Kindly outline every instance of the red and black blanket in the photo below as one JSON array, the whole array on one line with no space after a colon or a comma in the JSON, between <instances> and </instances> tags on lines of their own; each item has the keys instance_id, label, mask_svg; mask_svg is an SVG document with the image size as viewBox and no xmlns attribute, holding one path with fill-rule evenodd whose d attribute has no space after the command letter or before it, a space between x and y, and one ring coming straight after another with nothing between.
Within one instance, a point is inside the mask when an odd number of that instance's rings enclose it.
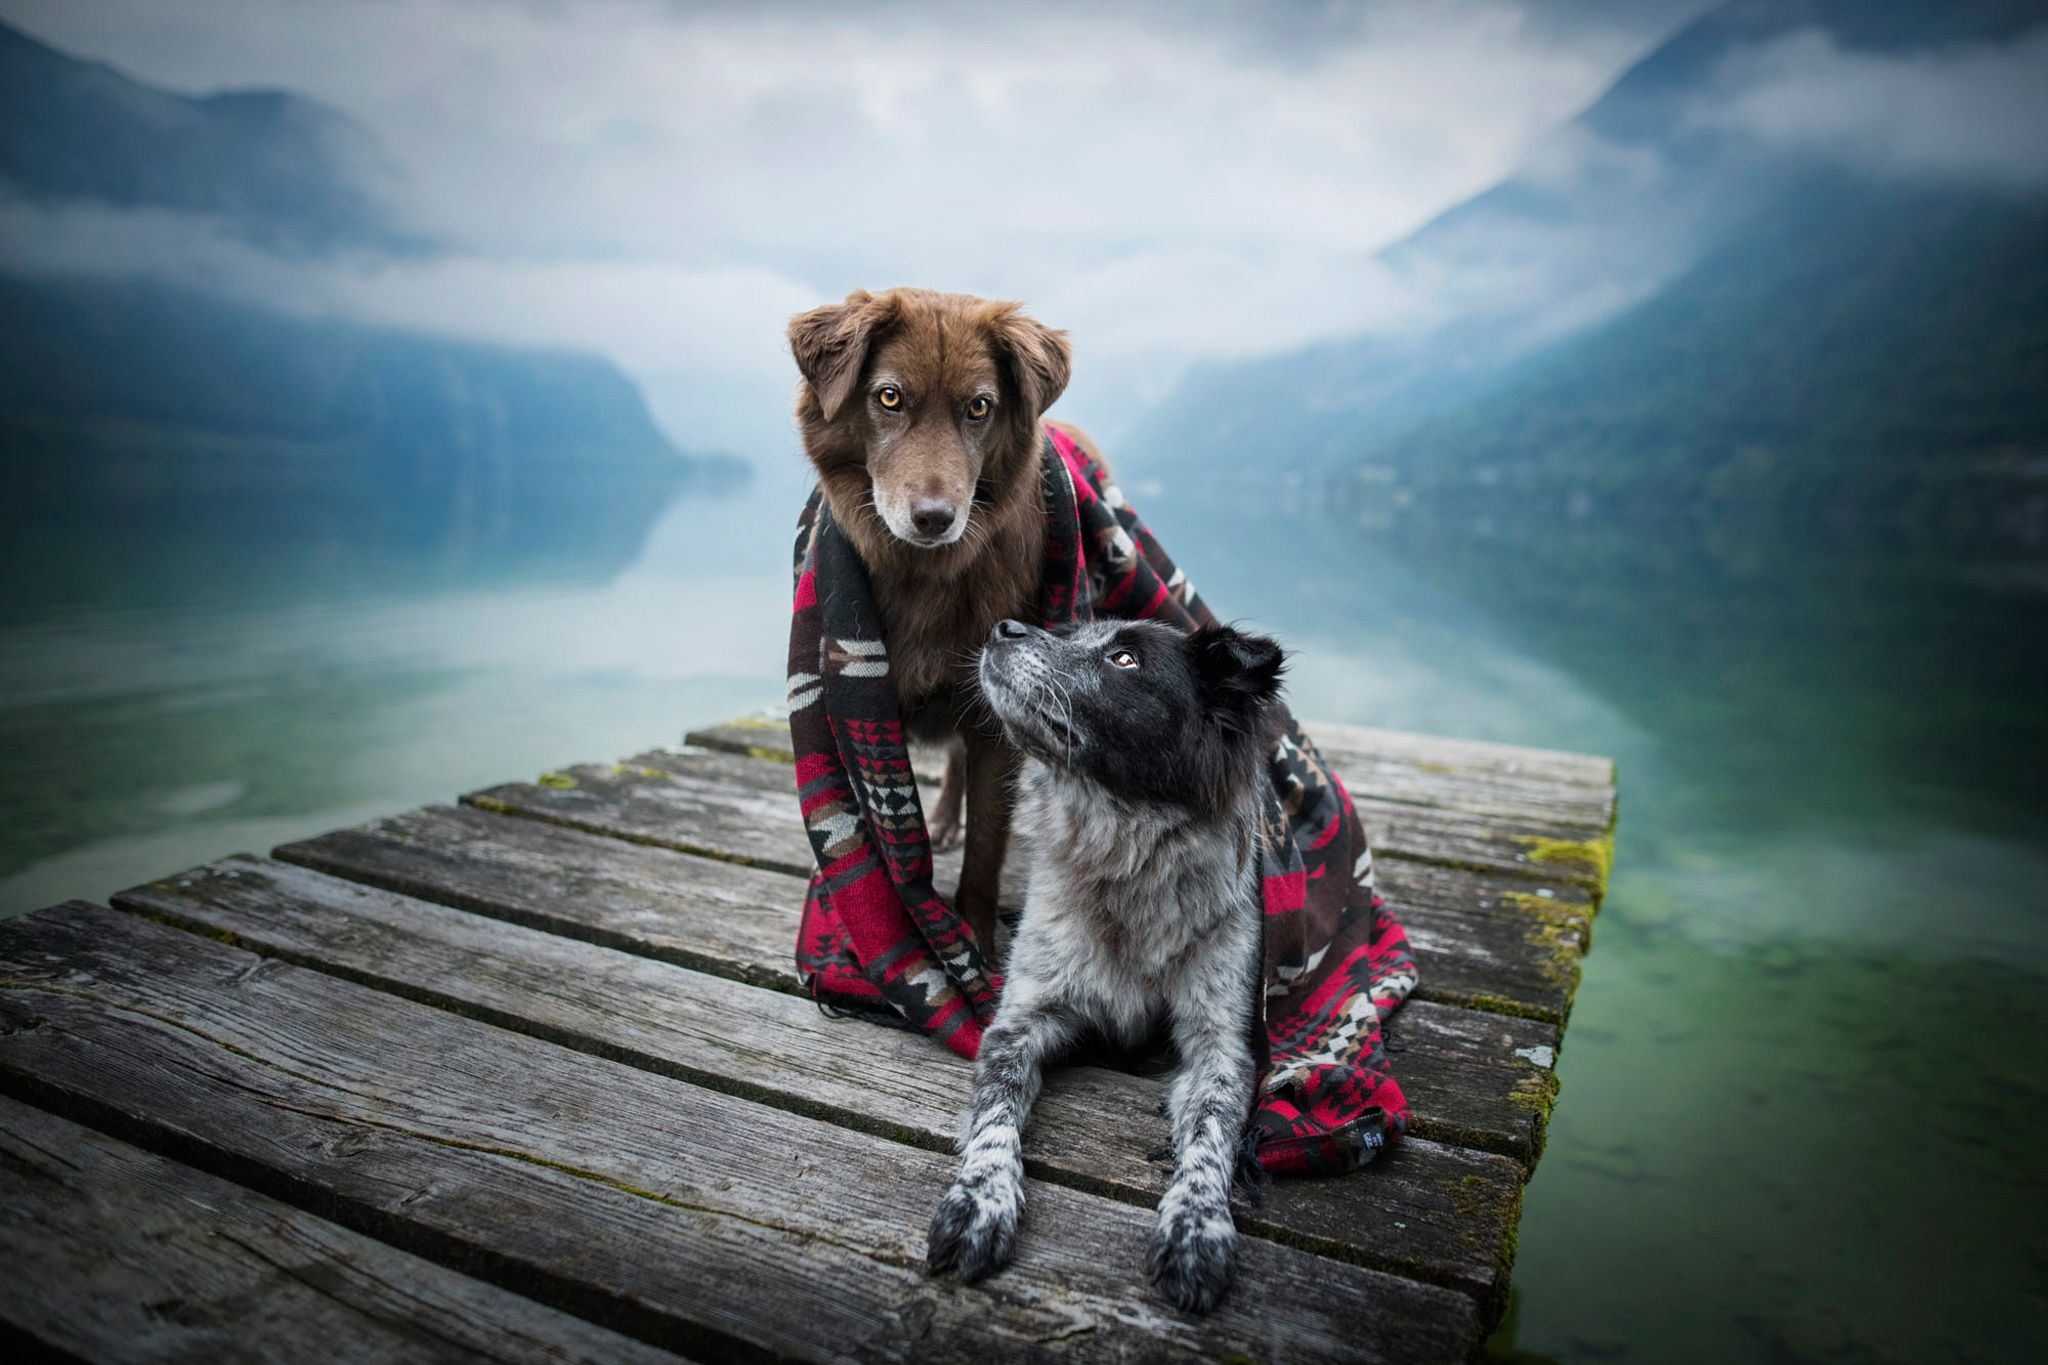
<instances>
[{"instance_id":1,"label":"red and black blanket","mask_svg":"<svg viewBox=\"0 0 2048 1365\"><path fill-rule=\"evenodd\" d=\"M841 1007L891 1011L968 1059L975 1056L1001 987L963 922L934 890L931 850L866 569L819 492L814 492L799 520L788 695L800 803L818 865L805 902L795 957L816 998ZM1272 783L1261 840L1268 1066L1250 1134L1262 1167L1274 1174L1333 1174L1361 1165L1406 1131L1409 1112L1382 1047L1382 1023L1414 987L1417 970L1404 933L1376 894L1371 851L1348 794L1292 718L1283 713L1269 765ZM1048 628L1102 614L1163 620L1188 630L1215 619L1097 463L1055 428L1047 427L1041 465L1048 535L1038 610Z\"/></svg>"}]
</instances>

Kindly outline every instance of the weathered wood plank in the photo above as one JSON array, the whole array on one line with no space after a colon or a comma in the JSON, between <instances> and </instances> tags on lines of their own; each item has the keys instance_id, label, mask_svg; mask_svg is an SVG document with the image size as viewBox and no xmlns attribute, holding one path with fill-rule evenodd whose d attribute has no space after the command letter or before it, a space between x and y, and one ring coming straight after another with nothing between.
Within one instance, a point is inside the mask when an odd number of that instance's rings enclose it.
<instances>
[{"instance_id":1,"label":"weathered wood plank","mask_svg":"<svg viewBox=\"0 0 2048 1365\"><path fill-rule=\"evenodd\" d=\"M1408 934L1422 978L1415 997L1562 1023L1567 1022L1595 909L1585 890L1563 882L1547 885L1508 876L1388 859L1379 864L1381 888L1393 912Z\"/></svg>"},{"instance_id":2,"label":"weathered wood plank","mask_svg":"<svg viewBox=\"0 0 2048 1365\"><path fill-rule=\"evenodd\" d=\"M671 755L648 753L614 765L579 765L543 775L541 782L503 784L463 796L463 802L485 810L545 820L556 824L793 875L808 875L814 864L791 782L770 793L743 779L753 761L726 757L714 766L728 771L702 774L673 765ZM770 770L787 779L787 770ZM711 762L691 766L712 769Z\"/></svg>"},{"instance_id":3,"label":"weathered wood plank","mask_svg":"<svg viewBox=\"0 0 2048 1365\"><path fill-rule=\"evenodd\" d=\"M697 765L699 756L647 754L611 767L592 765L566 769L556 784L506 784L465 799L482 810L542 819L549 823L796 875L809 873L811 854L792 793L773 796L737 784L716 785L696 772L670 776L660 763ZM1529 896L1493 895L1494 908L1481 913L1474 897L1460 905L1441 898L1421 903L1406 920L1423 969L1422 996L1563 1022L1576 986L1582 931L1568 948L1550 916L1530 910L1535 882ZM1005 900L1020 904L1030 847L1022 839L1014 845L1004 872ZM955 850L935 858L936 881L944 893L957 883L961 855ZM757 760L720 755L719 765L769 766ZM1403 859L1383 858L1387 877L1398 882ZM1584 901L1583 889L1566 875L1551 879ZM1496 839L1488 846L1497 864L1506 855ZM1518 866L1509 876L1531 878L1527 866Z\"/></svg>"},{"instance_id":4,"label":"weathered wood plank","mask_svg":"<svg viewBox=\"0 0 2048 1365\"><path fill-rule=\"evenodd\" d=\"M682 750L652 750L612 764L580 765L544 775L539 782L505 784L462 797L464 803L499 813L512 814L808 878L815 866L788 765L699 748ZM957 886L964 854L958 846L934 855L934 881L944 895ZM1014 856L1005 865L1001 891L1006 905L1022 905L1025 863Z\"/></svg>"},{"instance_id":5,"label":"weathered wood plank","mask_svg":"<svg viewBox=\"0 0 2048 1365\"><path fill-rule=\"evenodd\" d=\"M1459 776L1496 777L1560 787L1612 789L1616 775L1613 760L1603 756L1399 731L1320 720L1303 722L1304 728L1325 752L1335 749L1374 762L1394 763Z\"/></svg>"},{"instance_id":6,"label":"weathered wood plank","mask_svg":"<svg viewBox=\"0 0 2048 1365\"><path fill-rule=\"evenodd\" d=\"M1304 720L1301 724L1321 748L1337 747L1360 757L1456 775L1497 776L1558 786L1601 788L1614 785L1614 767L1611 759L1585 754L1387 730L1328 721ZM783 762L791 761L793 754L787 719L778 715L759 713L689 731L687 743Z\"/></svg>"},{"instance_id":7,"label":"weathered wood plank","mask_svg":"<svg viewBox=\"0 0 2048 1365\"><path fill-rule=\"evenodd\" d=\"M0 1301L0 1321L53 1350L96 1361L591 1362L655 1365L678 1357L401 1251L290 1206L10 1099L0 1098Z\"/></svg>"},{"instance_id":8,"label":"weathered wood plank","mask_svg":"<svg viewBox=\"0 0 2048 1365\"><path fill-rule=\"evenodd\" d=\"M1468 912L1481 912L1522 925L1533 922L1554 932L1550 935L1560 946L1582 956L1590 943L1598 904L1586 889L1563 879L1542 880L1390 858L1379 864L1379 883L1383 892L1400 898L1404 904L1446 907Z\"/></svg>"},{"instance_id":9,"label":"weathered wood plank","mask_svg":"<svg viewBox=\"0 0 2048 1365\"><path fill-rule=\"evenodd\" d=\"M1217 1357L1463 1360L1476 1345L1476 1309L1466 1296L1253 1238L1242 1242L1240 1281L1213 1317L1194 1321L1163 1306L1141 1283L1149 1215L1112 1200L1033 1180L1017 1261L981 1287L926 1278L920 1264L926 1215L951 1175L951 1159L591 1057L113 911L74 904L0 924L0 1088L304 1207L652 1343L705 1355L765 1350L812 1360L838 1356L977 1361L1035 1348L1077 1359Z\"/></svg>"},{"instance_id":10,"label":"weathered wood plank","mask_svg":"<svg viewBox=\"0 0 2048 1365\"><path fill-rule=\"evenodd\" d=\"M1411 999L1389 1021L1386 1034L1394 1071L1410 1103L1414 1134L1428 1140L1511 1155L1532 1168L1542 1154L1547 1124L1559 1086L1553 1069L1562 1034L1558 1025L1513 1015L1485 1012Z\"/></svg>"},{"instance_id":11,"label":"weathered wood plank","mask_svg":"<svg viewBox=\"0 0 2048 1365\"><path fill-rule=\"evenodd\" d=\"M1607 831L1613 824L1615 803L1612 761L1590 756L1409 734L1327 722L1303 721L1303 728L1355 793L1380 799L1456 809L1469 813L1583 826L1587 834ZM781 763L793 760L786 720L756 715L688 732L689 744ZM919 773L921 779L936 778L936 771Z\"/></svg>"},{"instance_id":12,"label":"weathered wood plank","mask_svg":"<svg viewBox=\"0 0 2048 1365\"><path fill-rule=\"evenodd\" d=\"M1377 799L1453 810L1496 818L1561 824L1590 835L1611 829L1617 811L1614 788L1565 785L1505 776L1438 771L1434 766L1418 766L1324 742L1319 732L1310 735L1333 769L1353 792Z\"/></svg>"},{"instance_id":13,"label":"weathered wood plank","mask_svg":"<svg viewBox=\"0 0 2048 1365\"><path fill-rule=\"evenodd\" d=\"M431 807L280 847L276 857L366 884L707 972L801 994L791 955L802 888L791 878L467 808ZM1421 1021L1470 1013L1415 999L1400 1017L1415 1020L1410 1053L1397 1064L1423 1137L1455 1132L1457 1144L1532 1161L1541 1143L1541 1115L1528 1107L1529 1089L1548 1085L1548 1072L1514 1050L1557 1047L1557 1028L1531 1020L1484 1020L1470 1028L1428 1028ZM1480 1063L1465 1036L1491 1037L1496 1024L1506 1027ZM1421 898L1435 893L1423 877L1399 884Z\"/></svg>"},{"instance_id":14,"label":"weathered wood plank","mask_svg":"<svg viewBox=\"0 0 2048 1365\"><path fill-rule=\"evenodd\" d=\"M271 955L597 1055L937 1151L947 1151L971 1089L972 1065L918 1036L824 1015L804 1000L488 919L286 864L241 856L123 893L115 905ZM1411 1140L1369 1171L1349 1180L1284 1182L1238 1213L1243 1231L1461 1290L1495 1313L1504 1306L1510 1240L1522 1182L1521 1166L1507 1158ZM1162 1195L1169 1166L1145 1159L1170 1145L1161 1080L1077 1066L1054 1073L1027 1136L1026 1157L1032 1175L1149 1207Z\"/></svg>"},{"instance_id":15,"label":"weathered wood plank","mask_svg":"<svg viewBox=\"0 0 2048 1365\"><path fill-rule=\"evenodd\" d=\"M1586 829L1527 820L1513 820L1355 796L1354 802L1377 857L1403 859L1449 867L1500 873L1546 882L1562 881L1587 889L1595 898L1603 894L1612 850L1612 835L1589 833Z\"/></svg>"},{"instance_id":16,"label":"weathered wood plank","mask_svg":"<svg viewBox=\"0 0 2048 1365\"><path fill-rule=\"evenodd\" d=\"M280 846L273 856L338 876L573 938L784 991L801 991L792 959L804 885L792 876L464 807L428 807Z\"/></svg>"},{"instance_id":17,"label":"weathered wood plank","mask_svg":"<svg viewBox=\"0 0 2048 1365\"><path fill-rule=\"evenodd\" d=\"M1377 854L1584 886L1597 896L1603 889L1612 845L1604 823L1597 828L1546 818L1487 815L1354 793L1355 802ZM695 787L696 783L742 786L763 796L785 798L795 833L771 845L775 865L807 876L813 864L796 809L792 778L785 763L690 747L679 750L653 750L608 767L570 770L571 779L586 772L617 801L623 786L660 780L656 774L668 774ZM659 794L638 794L652 805L636 813L647 836L660 841ZM958 881L958 851L938 857L935 874L944 886ZM523 813L547 815L552 811L576 807L578 803L534 799L530 792ZM1021 896L1022 882L1006 876L1005 887Z\"/></svg>"},{"instance_id":18,"label":"weathered wood plank","mask_svg":"<svg viewBox=\"0 0 2048 1365\"><path fill-rule=\"evenodd\" d=\"M584 765L546 776L543 782L504 784L464 796L466 804L622 839L807 877L814 865L787 770L768 761L698 750L672 753L654 750L613 765ZM1585 888L1597 897L1604 885L1611 838L1561 826L1511 821L1360 797L1354 800L1379 856L1496 873ZM1021 839L1004 869L1004 901L1021 905L1027 845ZM935 858L935 879L942 892L957 884L961 854L955 849Z\"/></svg>"}]
</instances>

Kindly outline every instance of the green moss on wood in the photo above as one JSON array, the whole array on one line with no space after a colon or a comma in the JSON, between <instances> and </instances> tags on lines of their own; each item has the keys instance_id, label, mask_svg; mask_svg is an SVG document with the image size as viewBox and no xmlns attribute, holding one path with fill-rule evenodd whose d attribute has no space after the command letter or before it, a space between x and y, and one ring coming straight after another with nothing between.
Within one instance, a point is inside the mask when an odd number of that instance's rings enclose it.
<instances>
[{"instance_id":1,"label":"green moss on wood","mask_svg":"<svg viewBox=\"0 0 2048 1365\"><path fill-rule=\"evenodd\" d=\"M1526 849L1530 861L1578 872L1591 873L1596 881L1596 894L1604 891L1612 861L1613 839L1611 834L1604 834L1596 838L1579 841L1530 836L1515 836L1516 841Z\"/></svg>"},{"instance_id":2,"label":"green moss on wood","mask_svg":"<svg viewBox=\"0 0 2048 1365\"><path fill-rule=\"evenodd\" d=\"M539 786L557 790L575 789L578 784L574 778L566 774L551 771L542 773L537 780Z\"/></svg>"},{"instance_id":3,"label":"green moss on wood","mask_svg":"<svg viewBox=\"0 0 2048 1365\"><path fill-rule=\"evenodd\" d=\"M1569 992L1576 987L1577 960L1589 947L1591 908L1543 896L1520 892L1508 892L1496 897L1500 905L1516 909L1532 918L1526 934L1530 946L1539 946L1551 950L1542 967L1546 976Z\"/></svg>"},{"instance_id":4,"label":"green moss on wood","mask_svg":"<svg viewBox=\"0 0 2048 1365\"><path fill-rule=\"evenodd\" d=\"M1444 1179L1433 1182L1465 1224L1459 1236L1468 1249L1481 1254L1492 1253L1497 1278L1479 1304L1482 1330L1489 1333L1505 1313L1521 1212L1523 1187L1519 1181L1503 1193L1498 1183L1475 1174L1458 1179Z\"/></svg>"},{"instance_id":5,"label":"green moss on wood","mask_svg":"<svg viewBox=\"0 0 2048 1365\"><path fill-rule=\"evenodd\" d=\"M1525 1144L1510 1134L1504 1134L1496 1130L1483 1130L1417 1113L1411 1120L1410 1136L1432 1142L1510 1157L1526 1166L1534 1160Z\"/></svg>"},{"instance_id":6,"label":"green moss on wood","mask_svg":"<svg viewBox=\"0 0 2048 1365\"><path fill-rule=\"evenodd\" d=\"M1465 1220L1499 1215L1500 1206L1510 1201L1492 1195L1494 1186L1482 1176L1474 1174L1458 1179L1444 1179L1433 1182L1447 1198L1458 1215Z\"/></svg>"},{"instance_id":7,"label":"green moss on wood","mask_svg":"<svg viewBox=\"0 0 2048 1365\"><path fill-rule=\"evenodd\" d=\"M1509 1103L1534 1114L1540 1119L1547 1120L1554 1107L1560 1085L1554 1073L1543 1069L1533 1069L1516 1082L1509 1095Z\"/></svg>"},{"instance_id":8,"label":"green moss on wood","mask_svg":"<svg viewBox=\"0 0 2048 1365\"><path fill-rule=\"evenodd\" d=\"M1446 1001L1477 1010L1561 1025L1564 1021L1558 1012L1525 1002L1482 993L1467 994L1446 992L1440 997Z\"/></svg>"},{"instance_id":9,"label":"green moss on wood","mask_svg":"<svg viewBox=\"0 0 2048 1365\"><path fill-rule=\"evenodd\" d=\"M1509 1103L1532 1115L1532 1150L1529 1163L1532 1168L1541 1157L1546 1140L1548 1120L1554 1109L1561 1084L1553 1071L1533 1071L1518 1081L1509 1093Z\"/></svg>"}]
</instances>

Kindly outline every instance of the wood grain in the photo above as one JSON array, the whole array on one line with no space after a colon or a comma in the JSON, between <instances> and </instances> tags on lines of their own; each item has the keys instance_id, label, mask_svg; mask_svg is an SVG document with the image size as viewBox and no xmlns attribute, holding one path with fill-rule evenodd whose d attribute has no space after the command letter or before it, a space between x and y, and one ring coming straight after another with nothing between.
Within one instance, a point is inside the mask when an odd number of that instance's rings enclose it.
<instances>
[{"instance_id":1,"label":"wood grain","mask_svg":"<svg viewBox=\"0 0 2048 1365\"><path fill-rule=\"evenodd\" d=\"M0 1289L0 1321L54 1351L99 1361L573 1362L655 1365L679 1358L402 1251L290 1206L10 1099L0 1098Z\"/></svg>"},{"instance_id":2,"label":"wood grain","mask_svg":"<svg viewBox=\"0 0 2048 1365\"><path fill-rule=\"evenodd\" d=\"M504 784L464 799L477 808L797 876L808 876L811 855L792 792L770 794L702 773L697 755L646 754L620 765L573 767L558 776L576 785ZM1523 854L1509 852L1498 830L1486 826L1463 840L1478 851L1482 876L1464 879L1476 891L1460 903L1447 893L1403 905L1402 917L1418 950L1425 997L1563 1022L1568 1014L1585 936L1583 927L1562 930L1536 891L1565 892L1573 903L1590 907L1591 895L1568 869L1554 869L1540 882ZM1426 873L1404 874L1404 825L1393 824L1391 849L1383 848L1382 869L1390 887L1427 882ZM1031 850L1021 839L1013 848L1004 871L1005 902L1019 906ZM944 894L958 881L958 851L935 858L936 883ZM1442 854L1448 826L1477 818L1431 811L1434 847ZM770 767L763 761L718 755L718 766ZM1396 807L1401 820L1421 807Z\"/></svg>"},{"instance_id":3,"label":"wood grain","mask_svg":"<svg viewBox=\"0 0 2048 1365\"><path fill-rule=\"evenodd\" d=\"M1563 1025L1568 1019L1596 907L1586 890L1559 879L1547 884L1509 876L1388 859L1379 864L1381 891L1414 947L1421 976L1416 998L1526 1016Z\"/></svg>"},{"instance_id":4,"label":"wood grain","mask_svg":"<svg viewBox=\"0 0 2048 1365\"><path fill-rule=\"evenodd\" d=\"M1548 884L1560 880L1585 889L1596 899L1603 895L1611 853L1611 836L1576 827L1528 819L1510 819L1355 796L1354 803L1377 858L1396 858L1443 866L1504 874Z\"/></svg>"},{"instance_id":5,"label":"wood grain","mask_svg":"<svg viewBox=\"0 0 2048 1365\"><path fill-rule=\"evenodd\" d=\"M972 1065L918 1035L825 1016L804 1000L344 881L289 864L239 856L121 894L115 905L244 947L600 1056L932 1150L947 1152L971 1090ZM1292 1181L1271 1187L1260 1204L1240 1209L1238 1226L1247 1232L1460 1290L1494 1312L1503 1306L1523 1170L1508 1159L1414 1140L1368 1171L1341 1181ZM1160 1079L1076 1066L1055 1072L1028 1134L1026 1160L1033 1175L1150 1208L1163 1192L1169 1166L1146 1158L1170 1146Z\"/></svg>"},{"instance_id":6,"label":"wood grain","mask_svg":"<svg viewBox=\"0 0 2048 1365\"><path fill-rule=\"evenodd\" d=\"M1164 1307L1140 1283L1149 1215L1113 1200L1033 1180L1017 1262L980 1288L925 1278L920 1267L925 1218L952 1171L950 1159L586 1055L117 912L75 904L0 924L0 1087L411 1250L652 1343L719 1360L767 1351L800 1358L984 1360L1032 1348L1071 1359L1184 1358L1462 1360L1477 1346L1475 1307L1465 1296L1253 1238L1243 1242L1239 1282L1215 1316L1195 1321Z\"/></svg>"},{"instance_id":7,"label":"wood grain","mask_svg":"<svg viewBox=\"0 0 2048 1365\"><path fill-rule=\"evenodd\" d=\"M1354 795L1384 801L1450 809L1470 814L1565 827L1584 839L1611 830L1617 810L1612 761L1588 756L1410 734L1325 722L1303 721L1304 729ZM794 758L786 721L756 716L690 731L685 741L696 747L786 764ZM936 782L937 768L929 762L918 764L920 783Z\"/></svg>"},{"instance_id":8,"label":"wood grain","mask_svg":"<svg viewBox=\"0 0 2048 1365\"><path fill-rule=\"evenodd\" d=\"M1326 721L1303 722L1318 745L1339 747L1382 760L1462 774L1497 775L1569 786L1613 787L1616 768L1611 758L1568 751L1398 731Z\"/></svg>"},{"instance_id":9,"label":"wood grain","mask_svg":"<svg viewBox=\"0 0 2048 1365\"><path fill-rule=\"evenodd\" d=\"M792 955L804 884L794 877L465 807L433 806L280 846L274 856L328 873L523 925L783 991L800 992Z\"/></svg>"},{"instance_id":10,"label":"wood grain","mask_svg":"<svg viewBox=\"0 0 2048 1365\"><path fill-rule=\"evenodd\" d=\"M1612 759L1561 751L1402 732L1323 721L1302 720L1302 727L1327 755L1337 750L1355 761L1408 768L1425 773L1459 778L1498 779L1550 788L1604 789L1615 785ZM689 731L687 743L778 761L789 762L794 757L787 720L777 715L757 714Z\"/></svg>"},{"instance_id":11,"label":"wood grain","mask_svg":"<svg viewBox=\"0 0 2048 1365\"><path fill-rule=\"evenodd\" d=\"M792 956L802 886L791 878L468 808L431 807L280 847L275 856L347 879L773 989L801 994ZM1527 1097L1549 1074L1514 1049L1557 1048L1556 1027L1519 1019L1503 1032L1484 1019L1465 1029L1414 1028L1411 1053L1395 1061L1422 1136L1455 1131L1457 1144L1531 1161L1541 1146L1541 1115L1532 1112ZM1446 882L1419 875L1399 884L1422 899L1441 894L1444 885L1464 884L1475 897L1495 884L1445 872ZM1401 1017L1450 1018L1467 1012L1415 999ZM1494 1045L1481 1066L1465 1037L1513 1036L1513 1045Z\"/></svg>"},{"instance_id":12,"label":"wood grain","mask_svg":"<svg viewBox=\"0 0 2048 1365\"><path fill-rule=\"evenodd\" d=\"M1489 814L1520 816L1603 830L1612 828L1616 807L1613 763L1605 758L1398 732L1327 722L1303 722L1312 741L1351 787L1378 797Z\"/></svg>"},{"instance_id":13,"label":"wood grain","mask_svg":"<svg viewBox=\"0 0 2048 1365\"><path fill-rule=\"evenodd\" d=\"M1593 823L1562 818L1556 810L1531 810L1522 814L1501 814L1387 798L1351 782L1346 780L1377 854L1548 881L1561 880L1586 888L1597 898L1604 888L1610 840L1611 811ZM597 781L651 780L665 773L685 783L733 784L767 797L783 796L795 812L794 784L786 760L760 759L690 745L680 750L653 750L608 767L570 770L572 778L588 773ZM792 839L776 846L782 868L809 875L810 855L799 819ZM947 887L958 879L958 852L936 859L937 879ZM575 801L529 800L525 814L576 808ZM658 822L646 831L663 843ZM1021 879L1012 888L1021 896Z\"/></svg>"}]
</instances>

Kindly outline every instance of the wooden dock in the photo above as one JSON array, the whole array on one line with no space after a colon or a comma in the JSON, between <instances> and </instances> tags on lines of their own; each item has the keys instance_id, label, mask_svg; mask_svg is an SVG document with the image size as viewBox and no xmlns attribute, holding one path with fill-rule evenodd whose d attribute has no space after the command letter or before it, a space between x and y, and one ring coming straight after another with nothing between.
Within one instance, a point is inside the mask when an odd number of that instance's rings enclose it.
<instances>
[{"instance_id":1,"label":"wooden dock","mask_svg":"<svg viewBox=\"0 0 2048 1365\"><path fill-rule=\"evenodd\" d=\"M1306 726L1351 788L1379 855L1382 884L1416 948L1423 984L1388 1033L1414 1116L1412 1136L1381 1161L1345 1179L1282 1182L1239 1210L1241 1274L1221 1309L1206 1320L1181 1315L1150 1293L1142 1268L1153 1206L1169 1172L1159 1078L1076 1066L1053 1075L1026 1141L1030 1199L1015 1263L977 1288L923 1274L924 1227L953 1171L948 1147L972 1068L922 1036L825 1015L799 991L790 955L811 852L795 808L786 725L760 718L693 733L684 746L552 774L253 855L236 856L116 895L110 908L74 902L0 924L0 1340L98 1360L386 1360L1055 1359L1464 1360L1504 1310L1522 1187L1541 1155L1558 1049L1607 871L1615 798L1607 759L1335 726Z\"/></svg>"}]
</instances>

